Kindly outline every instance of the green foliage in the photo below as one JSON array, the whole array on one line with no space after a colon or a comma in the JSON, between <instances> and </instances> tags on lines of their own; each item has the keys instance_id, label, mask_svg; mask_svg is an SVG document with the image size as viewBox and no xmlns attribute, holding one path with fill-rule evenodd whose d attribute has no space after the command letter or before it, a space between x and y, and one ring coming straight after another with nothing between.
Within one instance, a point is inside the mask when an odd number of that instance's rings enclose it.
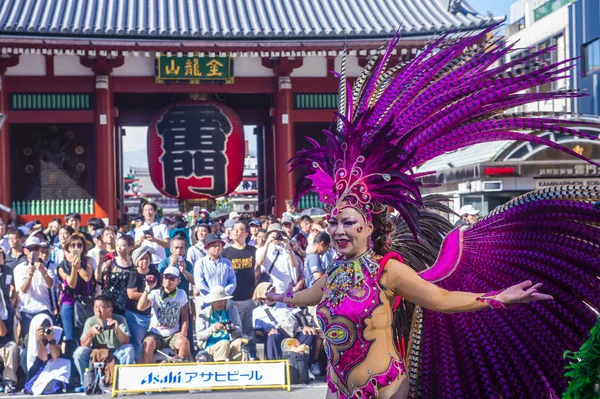
<instances>
[{"instance_id":1,"label":"green foliage","mask_svg":"<svg viewBox=\"0 0 600 399\"><path fill-rule=\"evenodd\" d=\"M570 379L567 391L562 396L563 399L581 399L596 398L600 397L597 387L600 382L600 321L590 330L590 337L582 346L578 352L565 351L564 357L570 360L569 365L565 367L565 376Z\"/></svg>"}]
</instances>

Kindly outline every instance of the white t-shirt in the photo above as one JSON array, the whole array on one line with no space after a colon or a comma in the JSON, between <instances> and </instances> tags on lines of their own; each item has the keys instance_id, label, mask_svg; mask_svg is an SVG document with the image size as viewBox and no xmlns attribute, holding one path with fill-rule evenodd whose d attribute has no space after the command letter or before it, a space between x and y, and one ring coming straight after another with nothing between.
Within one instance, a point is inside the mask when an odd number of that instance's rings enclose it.
<instances>
[{"instance_id":1,"label":"white t-shirt","mask_svg":"<svg viewBox=\"0 0 600 399\"><path fill-rule=\"evenodd\" d=\"M151 309L151 319L149 331L156 333L166 338L171 336L179 332L181 328L180 323L181 308L189 302L185 291L178 289L166 298L162 299L163 289L158 289L150 292L148 299L152 302Z\"/></svg>"},{"instance_id":2,"label":"white t-shirt","mask_svg":"<svg viewBox=\"0 0 600 399\"><path fill-rule=\"evenodd\" d=\"M294 285L297 283L299 277L298 274L298 269L290 263L289 251L282 246L271 243L267 249L267 246L263 247L258 250L267 251L263 266L261 267L261 271L269 273L272 285L274 286L277 292L284 292L290 283ZM271 268L271 267L275 261L275 265ZM294 253L293 256L297 256Z\"/></svg>"},{"instance_id":3,"label":"white t-shirt","mask_svg":"<svg viewBox=\"0 0 600 399\"><path fill-rule=\"evenodd\" d=\"M52 308L50 300L50 293L49 288L40 272L36 270L34 273L29 289L25 293L21 291L21 288L27 279L27 274L28 262L23 262L16 266L14 270L15 287L19 296L19 311L32 314L44 311L48 311ZM47 271L50 277L55 280L55 269L49 269Z\"/></svg>"},{"instance_id":4,"label":"white t-shirt","mask_svg":"<svg viewBox=\"0 0 600 399\"><path fill-rule=\"evenodd\" d=\"M143 231L153 228L152 229L154 237L163 241L170 238L168 229L166 225L160 224L155 222L151 225L146 222L143 225L135 229L135 238L134 238L136 242L144 237ZM148 240L144 240L142 244L143 247L151 247L155 250L155 254L152 255L152 264L157 264L166 258L166 253L164 248L156 243Z\"/></svg>"}]
</instances>

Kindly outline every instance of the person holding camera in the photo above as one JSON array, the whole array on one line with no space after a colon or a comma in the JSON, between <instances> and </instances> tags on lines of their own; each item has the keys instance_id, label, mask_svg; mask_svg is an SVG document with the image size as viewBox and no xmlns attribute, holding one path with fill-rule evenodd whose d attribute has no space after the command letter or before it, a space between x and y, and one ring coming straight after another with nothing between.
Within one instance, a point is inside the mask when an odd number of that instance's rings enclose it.
<instances>
[{"instance_id":1,"label":"person holding camera","mask_svg":"<svg viewBox=\"0 0 600 399\"><path fill-rule=\"evenodd\" d=\"M176 235L171 240L170 248L171 252L171 256L168 258L163 260L158 266L159 273L163 273L168 267L174 267L180 270L181 276L178 288L183 290L187 294L189 295L190 289L190 285L194 285L193 267L191 263L186 260L185 257L187 246L187 242L185 238L180 235Z\"/></svg>"},{"instance_id":2,"label":"person holding camera","mask_svg":"<svg viewBox=\"0 0 600 399\"><path fill-rule=\"evenodd\" d=\"M198 346L211 356L214 361L218 361L235 360L241 350L242 340L241 341L242 330L240 317L237 309L233 306L229 306L232 296L227 294L222 286L212 287L208 295L204 297L204 302L210 305L201 311L198 315L196 323L196 335L198 342Z\"/></svg>"},{"instance_id":3,"label":"person holding camera","mask_svg":"<svg viewBox=\"0 0 600 399\"><path fill-rule=\"evenodd\" d=\"M283 291L291 284L294 286L294 292L300 290L304 284L304 278L301 263L295 253L288 237L279 223L274 223L269 226L267 233L267 240L264 246L256 250L256 264L262 266L262 274L259 279L259 282L271 282L278 292Z\"/></svg>"},{"instance_id":4,"label":"person holding camera","mask_svg":"<svg viewBox=\"0 0 600 399\"><path fill-rule=\"evenodd\" d=\"M148 246L154 248L154 253L152 256L152 263L156 268L162 260L166 258L166 254L165 249L169 247L170 243L170 238L168 229L166 225L160 224L156 221L157 205L152 202L147 202L142 205L142 214L144 218L144 224L135 229L135 247L142 246Z\"/></svg>"},{"instance_id":5,"label":"person holding camera","mask_svg":"<svg viewBox=\"0 0 600 399\"><path fill-rule=\"evenodd\" d=\"M61 393L66 392L67 387L71 374L71 361L61 357L62 328L53 325L52 318L46 314L38 314L31 320L27 334L27 347L23 350L26 361L24 362L26 367L27 381L24 388L24 393L36 395Z\"/></svg>"},{"instance_id":6,"label":"person holding camera","mask_svg":"<svg viewBox=\"0 0 600 399\"><path fill-rule=\"evenodd\" d=\"M17 370L19 366L19 348L14 339L14 327L15 313L14 308L11 303L11 298L16 295L13 283L13 277L12 270L4 266L6 255L4 251L0 247L0 288L3 292L0 296L0 361L3 365L2 377L6 383L4 387L0 386L0 393L4 388L4 392L11 393L15 391L17 380Z\"/></svg>"},{"instance_id":7,"label":"person holding camera","mask_svg":"<svg viewBox=\"0 0 600 399\"><path fill-rule=\"evenodd\" d=\"M109 296L101 295L95 298L93 307L94 311L94 316L88 318L84 326L80 341L80 347L78 347L73 356L73 361L83 383L85 370L89 365L93 350L98 349L108 349L109 353L113 356L117 364L133 364L135 361L135 352L133 347L130 343L130 330L124 317L113 313L113 304L112 300ZM83 392L83 386L76 388L76 392Z\"/></svg>"},{"instance_id":8,"label":"person holding camera","mask_svg":"<svg viewBox=\"0 0 600 399\"><path fill-rule=\"evenodd\" d=\"M136 307L140 312L151 308L151 319L149 331L142 344L142 363L153 363L155 351L168 347L178 352L177 358L191 360L191 354L190 343L187 337L189 325L189 314L188 297L183 290L177 288L180 282L180 270L174 267L168 267L163 274L161 290L152 290L156 284L147 283Z\"/></svg>"},{"instance_id":9,"label":"person holding camera","mask_svg":"<svg viewBox=\"0 0 600 399\"><path fill-rule=\"evenodd\" d=\"M150 324L151 312L150 308L140 311L137 307L138 302L144 291L147 283L152 288L157 288L157 282L160 281L160 273L155 268L151 266L151 256L154 250L150 247L139 247L132 252L132 259L133 265L137 268L130 274L127 289L127 293L128 299L125 312L125 317L129 327L131 335L131 344L134 346L136 361L140 360L142 356L142 342L146 336Z\"/></svg>"},{"instance_id":10,"label":"person holding camera","mask_svg":"<svg viewBox=\"0 0 600 399\"><path fill-rule=\"evenodd\" d=\"M41 247L39 238L31 236L25 241L24 252L27 258L26 262L21 263L15 267L14 271L15 287L18 293L20 302L21 337L28 333L31 321L37 314L45 314L52 316L50 310L52 309L51 296L51 290L54 284L54 276L52 271L46 269L44 262L40 259L39 254Z\"/></svg>"}]
</instances>

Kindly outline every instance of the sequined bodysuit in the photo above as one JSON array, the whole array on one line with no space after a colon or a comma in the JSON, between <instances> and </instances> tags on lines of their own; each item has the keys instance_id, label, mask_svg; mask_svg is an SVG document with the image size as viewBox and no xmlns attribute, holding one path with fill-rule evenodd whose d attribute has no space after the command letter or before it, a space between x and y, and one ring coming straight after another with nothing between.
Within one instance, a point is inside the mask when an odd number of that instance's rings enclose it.
<instances>
[{"instance_id":1,"label":"sequined bodysuit","mask_svg":"<svg viewBox=\"0 0 600 399\"><path fill-rule=\"evenodd\" d=\"M328 387L334 392L339 392L340 398L375 398L379 390L397 380L399 376L405 373L403 364L395 347L392 331L392 293L379 282L386 262L392 258L402 260L397 254L389 254L377 261L372 252L351 260L340 260L329 267L324 299L318 306L317 319L326 337L324 345L328 360Z\"/></svg>"}]
</instances>

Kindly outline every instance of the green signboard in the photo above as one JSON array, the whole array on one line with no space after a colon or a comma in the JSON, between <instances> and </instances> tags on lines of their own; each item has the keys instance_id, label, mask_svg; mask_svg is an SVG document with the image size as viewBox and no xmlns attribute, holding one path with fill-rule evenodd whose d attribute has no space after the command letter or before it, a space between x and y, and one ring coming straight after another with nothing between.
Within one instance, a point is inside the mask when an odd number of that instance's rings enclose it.
<instances>
[{"instance_id":1,"label":"green signboard","mask_svg":"<svg viewBox=\"0 0 600 399\"><path fill-rule=\"evenodd\" d=\"M538 7L534 9L534 22L539 20L550 14L555 11L567 4L573 2L573 0L551 0L546 2Z\"/></svg>"},{"instance_id":2,"label":"green signboard","mask_svg":"<svg viewBox=\"0 0 600 399\"><path fill-rule=\"evenodd\" d=\"M162 55L157 57L156 64L155 78L157 83L164 83L168 81L175 82L182 82L196 84L205 81L223 81L226 83L233 83L234 80L230 57L189 57L185 56L179 57Z\"/></svg>"}]
</instances>

